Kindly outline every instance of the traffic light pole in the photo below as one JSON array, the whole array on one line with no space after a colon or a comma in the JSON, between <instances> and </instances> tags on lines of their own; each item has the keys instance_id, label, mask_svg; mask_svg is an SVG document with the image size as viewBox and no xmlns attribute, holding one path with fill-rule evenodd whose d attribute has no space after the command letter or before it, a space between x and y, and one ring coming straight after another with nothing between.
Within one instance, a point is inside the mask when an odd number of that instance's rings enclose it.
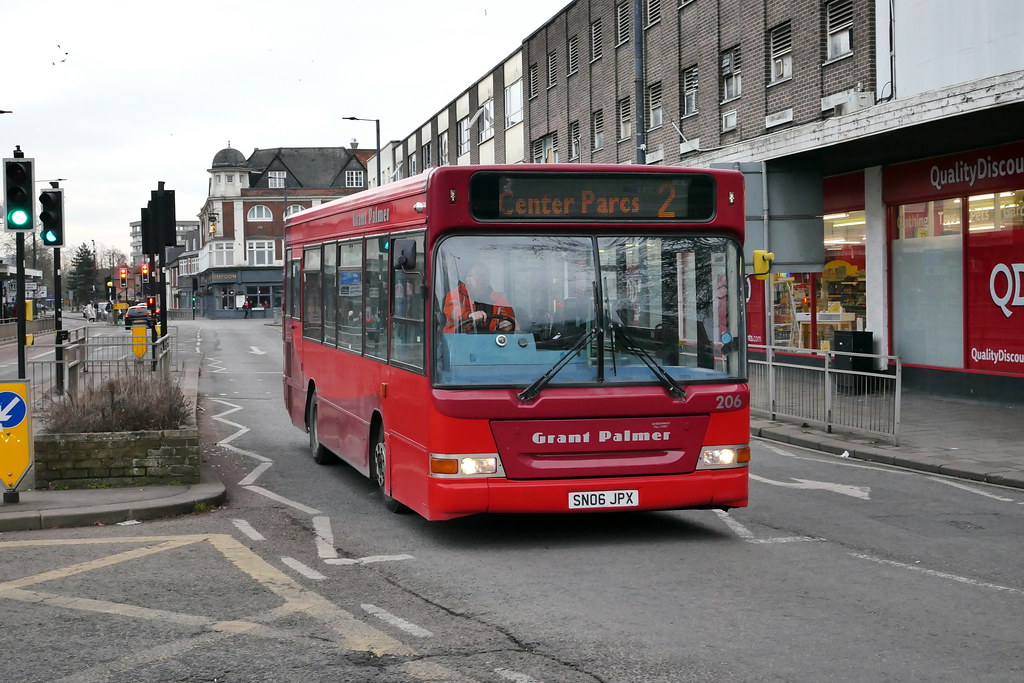
<instances>
[{"instance_id":1,"label":"traffic light pole","mask_svg":"<svg viewBox=\"0 0 1024 683\"><path fill-rule=\"evenodd\" d=\"M19 231L16 236L16 281L17 285L16 302L16 307L18 346L18 366L19 378L27 380L26 355L25 349L27 328L25 317L26 313L25 298L25 269L24 262L25 254L24 233Z\"/></svg>"},{"instance_id":2,"label":"traffic light pole","mask_svg":"<svg viewBox=\"0 0 1024 683\"><path fill-rule=\"evenodd\" d=\"M56 341L55 346L55 356L57 376L56 381L57 390L61 395L64 390L65 371L64 366L64 348L65 336L62 329L62 293L60 248L56 246L53 250L54 284L54 317Z\"/></svg>"}]
</instances>

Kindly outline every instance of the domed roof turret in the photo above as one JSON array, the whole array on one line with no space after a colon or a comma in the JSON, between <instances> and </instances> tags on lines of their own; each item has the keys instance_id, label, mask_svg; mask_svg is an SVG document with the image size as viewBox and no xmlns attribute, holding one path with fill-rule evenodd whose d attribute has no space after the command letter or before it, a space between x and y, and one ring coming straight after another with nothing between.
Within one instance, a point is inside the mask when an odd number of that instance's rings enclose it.
<instances>
[{"instance_id":1,"label":"domed roof turret","mask_svg":"<svg viewBox=\"0 0 1024 683\"><path fill-rule=\"evenodd\" d=\"M221 150L214 156L212 166L213 169L228 167L232 168L243 167L247 166L245 157L239 150L229 147Z\"/></svg>"}]
</instances>

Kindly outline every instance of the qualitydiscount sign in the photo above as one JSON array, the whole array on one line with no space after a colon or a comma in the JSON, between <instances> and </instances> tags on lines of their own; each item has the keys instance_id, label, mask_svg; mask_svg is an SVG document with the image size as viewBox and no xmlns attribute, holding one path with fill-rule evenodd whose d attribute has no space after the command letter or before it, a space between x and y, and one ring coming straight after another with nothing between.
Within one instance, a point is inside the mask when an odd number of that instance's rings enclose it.
<instances>
[{"instance_id":1,"label":"qualitydiscount sign","mask_svg":"<svg viewBox=\"0 0 1024 683\"><path fill-rule=\"evenodd\" d=\"M1018 227L1014 229L970 234L967 284L967 351L967 367L972 369L1024 374L1024 228Z\"/></svg>"},{"instance_id":2,"label":"qualitydiscount sign","mask_svg":"<svg viewBox=\"0 0 1024 683\"><path fill-rule=\"evenodd\" d=\"M0 383L0 479L8 490L15 490L31 467L33 456L33 441L31 419L31 401L28 380Z\"/></svg>"}]
</instances>

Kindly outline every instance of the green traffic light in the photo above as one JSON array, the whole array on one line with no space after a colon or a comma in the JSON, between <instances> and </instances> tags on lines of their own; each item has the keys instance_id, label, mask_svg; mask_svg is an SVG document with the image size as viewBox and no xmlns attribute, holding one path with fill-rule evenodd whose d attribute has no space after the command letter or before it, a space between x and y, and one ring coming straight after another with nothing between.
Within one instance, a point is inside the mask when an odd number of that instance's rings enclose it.
<instances>
[{"instance_id":1,"label":"green traffic light","mask_svg":"<svg viewBox=\"0 0 1024 683\"><path fill-rule=\"evenodd\" d=\"M8 213L7 220L10 225L20 227L28 225L30 220L30 215L25 211L21 209L13 209Z\"/></svg>"},{"instance_id":2,"label":"green traffic light","mask_svg":"<svg viewBox=\"0 0 1024 683\"><path fill-rule=\"evenodd\" d=\"M45 244L52 244L57 241L57 237L55 233L51 230L44 230L42 234L42 239Z\"/></svg>"}]
</instances>

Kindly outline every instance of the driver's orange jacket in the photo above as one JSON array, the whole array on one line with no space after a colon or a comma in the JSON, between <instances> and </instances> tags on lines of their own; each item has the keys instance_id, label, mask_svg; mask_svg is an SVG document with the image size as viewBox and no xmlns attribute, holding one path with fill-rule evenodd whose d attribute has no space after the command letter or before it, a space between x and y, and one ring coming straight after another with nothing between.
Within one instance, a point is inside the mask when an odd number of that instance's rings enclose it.
<instances>
[{"instance_id":1,"label":"driver's orange jacket","mask_svg":"<svg viewBox=\"0 0 1024 683\"><path fill-rule=\"evenodd\" d=\"M457 289L448 293L445 300L444 308L446 323L443 329L444 333L458 332L461 323L469 318L469 314L475 311L482 311L488 315L483 327L477 328L492 331L502 331L511 332L514 325L504 318L514 321L515 317L514 309L503 295L492 290L488 296L491 302L474 302L469 295L466 285L460 281ZM492 316L503 316L498 318Z\"/></svg>"}]
</instances>

